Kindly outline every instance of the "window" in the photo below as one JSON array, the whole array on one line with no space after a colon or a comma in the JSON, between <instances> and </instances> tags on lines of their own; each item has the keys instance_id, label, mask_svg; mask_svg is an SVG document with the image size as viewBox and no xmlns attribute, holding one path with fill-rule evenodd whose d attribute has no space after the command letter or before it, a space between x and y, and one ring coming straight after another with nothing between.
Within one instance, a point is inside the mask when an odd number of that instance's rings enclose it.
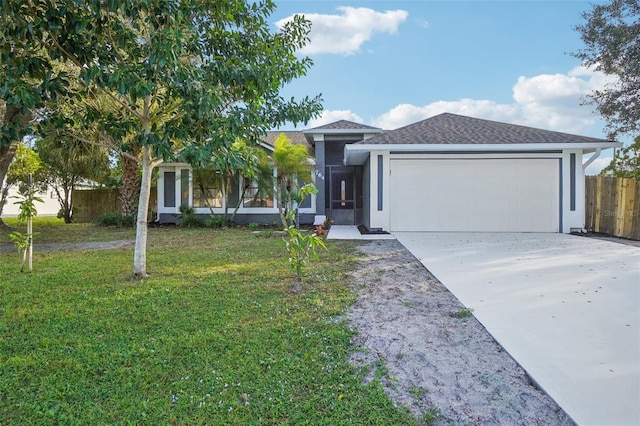
<instances>
[{"instance_id":1,"label":"window","mask_svg":"<svg viewBox=\"0 0 640 426\"><path fill-rule=\"evenodd\" d=\"M199 170L194 172L193 199L193 208L209 208L222 207L222 195L221 184L212 171L208 170Z\"/></svg>"},{"instance_id":2,"label":"window","mask_svg":"<svg viewBox=\"0 0 640 426\"><path fill-rule=\"evenodd\" d=\"M248 208L270 208L274 207L273 197L270 196L261 192L256 182L252 182L249 188L246 189L243 200L243 207Z\"/></svg>"}]
</instances>

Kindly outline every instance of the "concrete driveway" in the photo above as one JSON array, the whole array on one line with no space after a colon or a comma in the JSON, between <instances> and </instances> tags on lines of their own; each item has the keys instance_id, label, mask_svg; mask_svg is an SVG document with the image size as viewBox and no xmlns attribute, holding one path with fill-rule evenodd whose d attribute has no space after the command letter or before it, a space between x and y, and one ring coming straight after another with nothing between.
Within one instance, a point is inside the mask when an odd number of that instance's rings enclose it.
<instances>
[{"instance_id":1,"label":"concrete driveway","mask_svg":"<svg viewBox=\"0 0 640 426\"><path fill-rule=\"evenodd\" d=\"M639 425L640 418L640 248L595 239L559 234L429 233L402 232L393 234L467 307L494 337L546 392L580 425Z\"/></svg>"}]
</instances>

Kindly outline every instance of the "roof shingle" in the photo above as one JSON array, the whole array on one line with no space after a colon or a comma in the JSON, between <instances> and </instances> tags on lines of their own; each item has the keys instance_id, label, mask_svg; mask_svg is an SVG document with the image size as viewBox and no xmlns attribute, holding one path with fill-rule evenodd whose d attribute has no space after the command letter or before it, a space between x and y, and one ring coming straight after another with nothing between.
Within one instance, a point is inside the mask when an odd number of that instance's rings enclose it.
<instances>
[{"instance_id":1,"label":"roof shingle","mask_svg":"<svg viewBox=\"0 0 640 426\"><path fill-rule=\"evenodd\" d=\"M511 124L492 121L448 113L444 113L407 126L380 134L359 142L359 144L495 144L560 143L608 142L607 140L564 133Z\"/></svg>"}]
</instances>

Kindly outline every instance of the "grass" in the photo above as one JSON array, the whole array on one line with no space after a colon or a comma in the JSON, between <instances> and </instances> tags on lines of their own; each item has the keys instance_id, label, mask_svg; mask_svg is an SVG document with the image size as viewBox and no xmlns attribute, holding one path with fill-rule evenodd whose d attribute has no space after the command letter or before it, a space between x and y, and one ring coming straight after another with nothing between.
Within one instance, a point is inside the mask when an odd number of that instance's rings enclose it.
<instances>
[{"instance_id":1,"label":"grass","mask_svg":"<svg viewBox=\"0 0 640 426\"><path fill-rule=\"evenodd\" d=\"M406 409L393 407L379 381L363 384L364 371L356 370L348 361L353 333L340 318L355 297L345 285L343 272L353 268L354 250L348 243L331 243L329 252L305 271L303 287L294 284L294 276L289 270L281 237L257 238L247 230L152 228L149 235L148 268L151 277L142 281L131 279L132 249L72 252L34 252L34 273L20 274L18 253L0 253L0 424L188 424L231 425L286 424L340 425L353 424L416 424L416 420ZM90 225L63 225L38 218L35 227L44 242L104 241L133 238L132 230L96 228ZM5 242L8 231L1 230L0 241Z\"/></svg>"}]
</instances>

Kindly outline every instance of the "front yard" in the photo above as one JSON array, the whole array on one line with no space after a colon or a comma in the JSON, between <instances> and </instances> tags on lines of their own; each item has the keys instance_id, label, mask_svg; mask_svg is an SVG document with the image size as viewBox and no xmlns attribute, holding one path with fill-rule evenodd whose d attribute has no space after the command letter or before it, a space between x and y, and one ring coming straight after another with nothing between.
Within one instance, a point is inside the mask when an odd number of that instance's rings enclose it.
<instances>
[{"instance_id":1,"label":"front yard","mask_svg":"<svg viewBox=\"0 0 640 426\"><path fill-rule=\"evenodd\" d=\"M354 268L355 252L349 243L331 242L330 251L304 271L306 278L301 287L295 283L295 273L289 270L281 236L256 237L246 229L213 230L209 229L150 228L148 255L149 279L139 281L131 278L133 249L38 252L38 241L47 243L133 239L133 230L95 228L91 225L67 225L39 219L34 228L37 232L33 273L19 274L20 258L17 252L0 252L0 424L327 424L412 424L417 421L404 409L395 408L377 381L363 385L363 374L348 363L352 333L340 317L355 298L344 282L344 272ZM9 244L8 231L0 230L0 244Z\"/></svg>"}]
</instances>

